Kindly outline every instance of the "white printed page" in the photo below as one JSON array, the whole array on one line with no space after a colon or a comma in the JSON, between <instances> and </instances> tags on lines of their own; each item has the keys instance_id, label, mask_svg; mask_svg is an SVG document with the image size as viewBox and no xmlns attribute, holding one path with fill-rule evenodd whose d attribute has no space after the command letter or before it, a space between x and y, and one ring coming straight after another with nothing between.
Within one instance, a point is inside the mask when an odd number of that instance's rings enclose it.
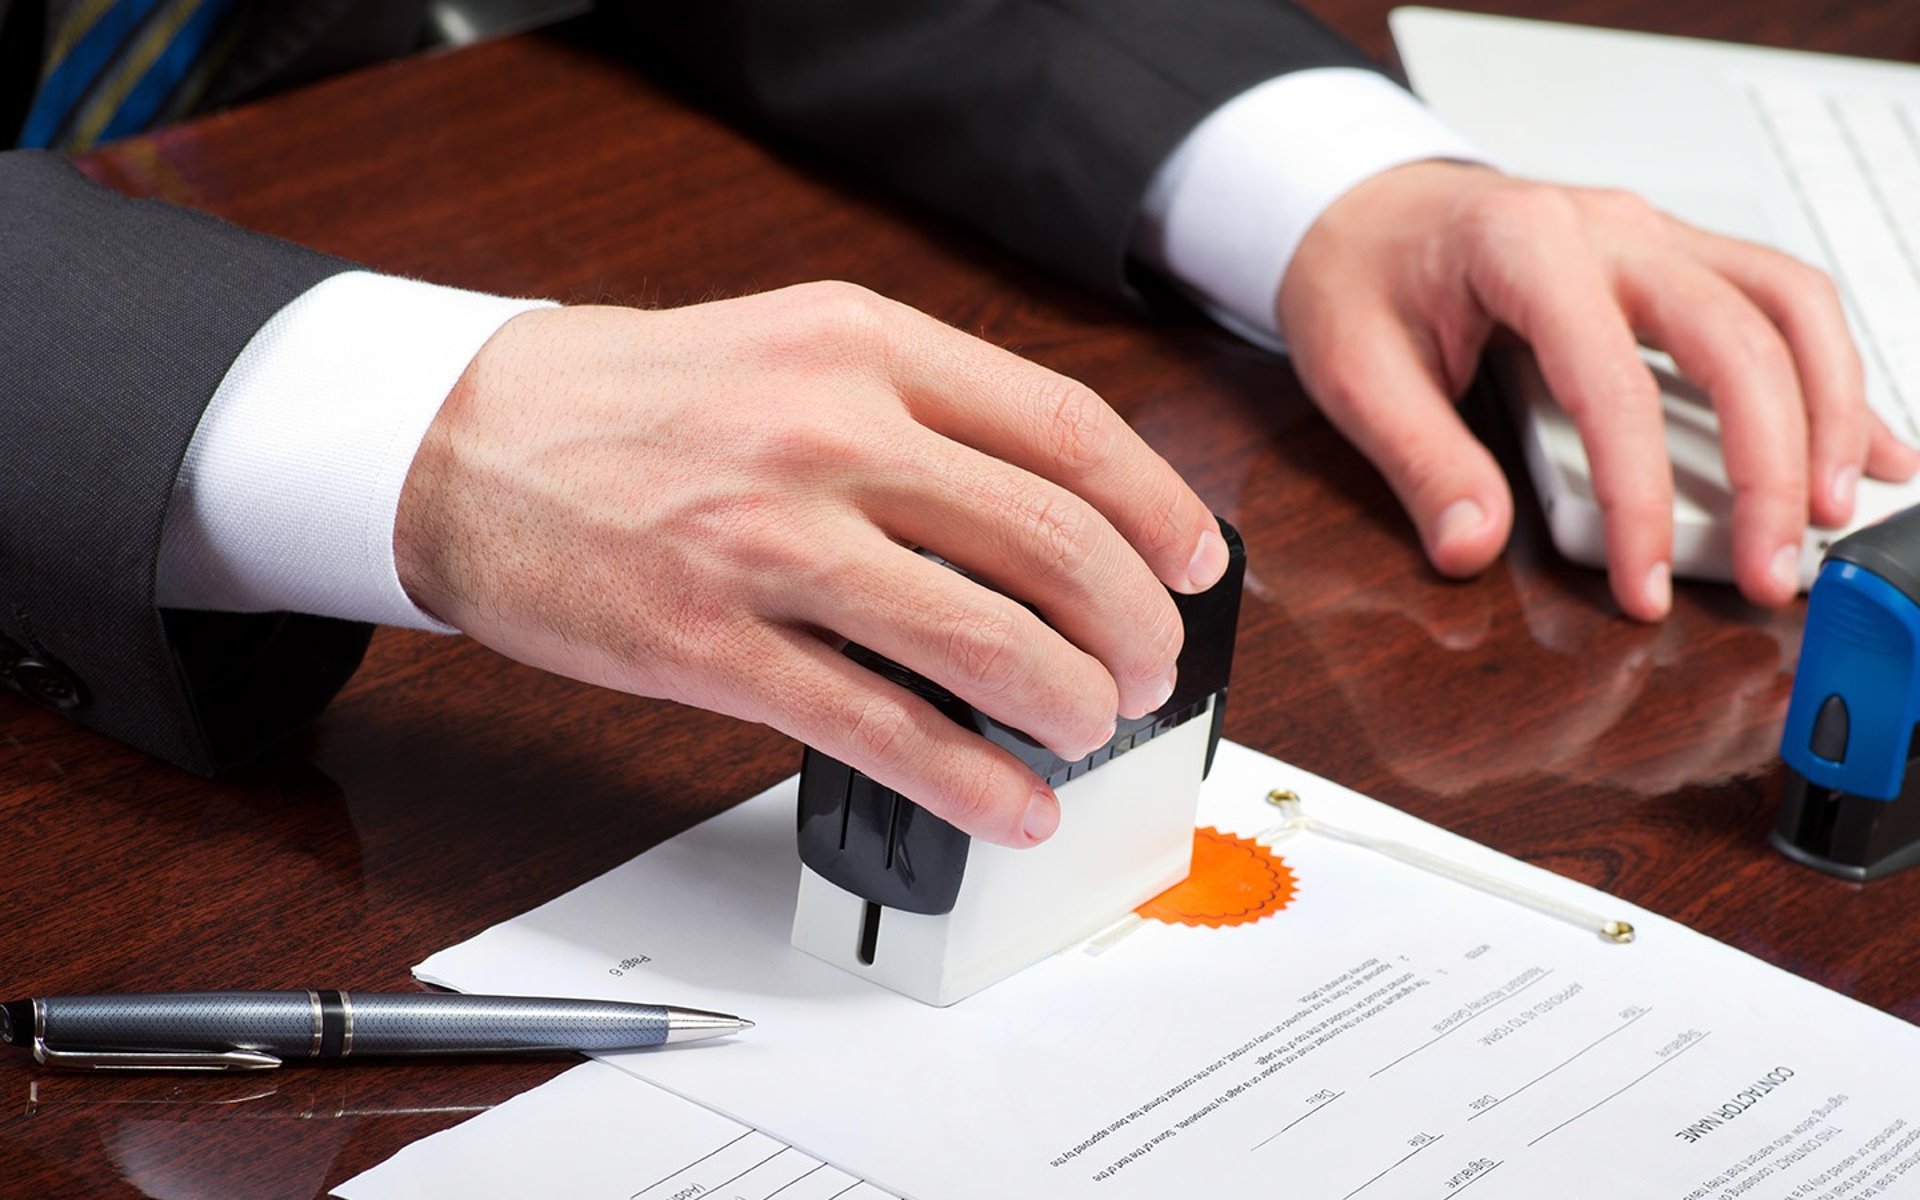
<instances>
[{"instance_id":1,"label":"white printed page","mask_svg":"<svg viewBox=\"0 0 1920 1200\"><path fill-rule=\"evenodd\" d=\"M1378 1200L1448 1196L1472 1186L1475 1198L1626 1197L1678 1200L1749 1196L1823 1200L1920 1195L1920 1042L1916 1029L1656 916L1504 857L1257 753L1224 743L1203 794L1195 877L1102 954L1064 953L945 1011L907 1000L790 949L787 932L798 875L791 780L557 900L428 960L417 974L468 991L597 996L733 1011L760 1023L743 1036L676 1049L607 1055L608 1061L916 1200L1014 1196L1131 1200L1200 1193ZM1345 842L1299 833L1268 851L1249 840L1277 823L1266 792L1292 787L1317 818L1425 848L1637 926L1630 946Z\"/></svg>"},{"instance_id":2,"label":"white printed page","mask_svg":"<svg viewBox=\"0 0 1920 1200\"><path fill-rule=\"evenodd\" d=\"M673 1200L709 1196L748 1200L894 1200L887 1193L758 1132L602 1063L589 1062L461 1124L409 1146L391 1159L341 1185L333 1194L345 1200L426 1200L437 1196L468 1200L512 1200L532 1196L556 1196L579 1200Z\"/></svg>"}]
</instances>

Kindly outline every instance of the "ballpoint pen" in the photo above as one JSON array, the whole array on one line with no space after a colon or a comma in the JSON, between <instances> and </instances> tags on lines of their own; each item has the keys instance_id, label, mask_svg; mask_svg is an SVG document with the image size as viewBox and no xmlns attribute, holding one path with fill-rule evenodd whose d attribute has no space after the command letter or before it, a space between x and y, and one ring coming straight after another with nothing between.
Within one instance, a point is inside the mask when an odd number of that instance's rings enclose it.
<instances>
[{"instance_id":1,"label":"ballpoint pen","mask_svg":"<svg viewBox=\"0 0 1920 1200\"><path fill-rule=\"evenodd\" d=\"M43 997L0 1003L0 1041L29 1048L36 1061L49 1066L86 1069L261 1069L277 1067L287 1058L343 1059L361 1057L617 1050L719 1037L752 1027L752 1021L700 1010L599 1000L428 993L360 994L332 990L163 993Z\"/></svg>"}]
</instances>

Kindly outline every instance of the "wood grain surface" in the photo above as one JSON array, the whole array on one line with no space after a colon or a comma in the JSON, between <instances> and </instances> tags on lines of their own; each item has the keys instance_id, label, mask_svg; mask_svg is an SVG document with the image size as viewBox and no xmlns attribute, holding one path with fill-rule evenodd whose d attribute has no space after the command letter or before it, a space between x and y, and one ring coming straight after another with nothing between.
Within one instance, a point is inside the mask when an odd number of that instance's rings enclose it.
<instances>
[{"instance_id":1,"label":"wood grain surface","mask_svg":"<svg viewBox=\"0 0 1920 1200\"><path fill-rule=\"evenodd\" d=\"M547 33L401 62L108 148L86 165L112 187L182 202L391 271L489 291L668 305L830 276L859 281L1085 380L1105 394L1245 536L1251 558L1227 734L1490 845L1616 893L1908 1020L1920 1018L1920 873L1853 887L1788 864L1765 844L1781 779L1774 753L1805 610L1754 610L1724 586L1681 585L1672 620L1647 628L1618 617L1600 575L1559 562L1526 504L1508 558L1470 583L1436 577L1381 479L1313 412L1286 365L1196 322L1154 323L1057 286L954 227L920 217L833 167L730 128L565 34ZM409 989L411 963L608 869L797 768L798 747L763 729L543 676L460 639L383 631L361 673L320 720L269 760L214 783L180 773L10 697L0 697L0 892L11 915L0 963L0 993L19 994L200 987ZM106 1078L48 1074L9 1054L0 1065L0 1196L307 1197L565 1068L561 1061L294 1068L263 1078ZM1911 60L1920 56L1920 8L1840 1L1509 0L1476 8ZM1348 36L1384 55L1388 0L1328 0L1316 6ZM1476 401L1474 415L1511 463L1510 433Z\"/></svg>"}]
</instances>

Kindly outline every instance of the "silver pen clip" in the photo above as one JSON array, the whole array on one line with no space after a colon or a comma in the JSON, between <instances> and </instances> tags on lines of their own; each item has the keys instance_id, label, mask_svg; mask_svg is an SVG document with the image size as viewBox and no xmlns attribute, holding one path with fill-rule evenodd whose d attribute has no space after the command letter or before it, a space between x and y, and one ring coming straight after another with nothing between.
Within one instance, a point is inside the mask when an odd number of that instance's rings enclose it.
<instances>
[{"instance_id":1,"label":"silver pen clip","mask_svg":"<svg viewBox=\"0 0 1920 1200\"><path fill-rule=\"evenodd\" d=\"M278 1057L260 1051L245 1049L116 1050L79 1048L59 1049L49 1046L45 1038L46 1012L44 1002L37 998L32 1001L33 1029L31 1052L36 1062L50 1067L80 1070L257 1070L277 1068L283 1064Z\"/></svg>"},{"instance_id":2,"label":"silver pen clip","mask_svg":"<svg viewBox=\"0 0 1920 1200\"><path fill-rule=\"evenodd\" d=\"M259 1051L235 1049L221 1051L205 1050L174 1050L128 1051L76 1049L66 1050L51 1048L42 1038L36 1037L31 1046L35 1061L50 1067L87 1070L257 1070L277 1068L283 1064L279 1058Z\"/></svg>"}]
</instances>

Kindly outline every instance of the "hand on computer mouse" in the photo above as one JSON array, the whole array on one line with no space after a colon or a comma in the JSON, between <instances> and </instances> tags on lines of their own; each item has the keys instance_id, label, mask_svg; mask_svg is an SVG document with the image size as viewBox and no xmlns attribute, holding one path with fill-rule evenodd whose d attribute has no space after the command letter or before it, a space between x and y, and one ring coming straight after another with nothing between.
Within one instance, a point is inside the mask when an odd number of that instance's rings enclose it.
<instances>
[{"instance_id":1,"label":"hand on computer mouse","mask_svg":"<svg viewBox=\"0 0 1920 1200\"><path fill-rule=\"evenodd\" d=\"M1381 470L1410 512L1435 567L1450 575L1472 575L1499 555L1512 525L1512 498L1496 463L1453 412L1490 334L1506 326L1531 344L1549 386L1579 427L1605 521L1610 585L1624 612L1643 620L1660 619L1670 610L1673 483L1656 383L1636 350L1642 340L1670 353L1687 376L1706 390L1721 420L1723 454L1735 494L1733 567L1740 590L1759 604L1783 604L1796 593L1802 533L1807 523L1845 524L1860 475L1905 480L1920 466L1920 453L1898 441L1866 406L1860 366L1835 288L1823 273L1774 251L1690 227L1629 194L1529 183L1475 166L1427 161L1384 172L1337 200L1303 238L1276 299L1277 317L1302 380L1329 417Z\"/></svg>"}]
</instances>

